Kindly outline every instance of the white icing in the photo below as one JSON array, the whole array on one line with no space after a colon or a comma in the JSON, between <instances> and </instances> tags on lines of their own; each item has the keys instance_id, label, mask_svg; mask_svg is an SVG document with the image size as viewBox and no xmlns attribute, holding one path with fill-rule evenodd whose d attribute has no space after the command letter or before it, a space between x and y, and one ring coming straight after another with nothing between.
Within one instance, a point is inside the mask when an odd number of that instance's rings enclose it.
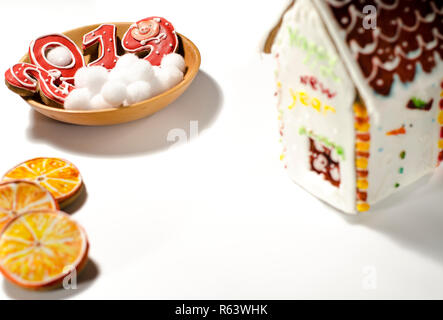
<instances>
[{"instance_id":1,"label":"white icing","mask_svg":"<svg viewBox=\"0 0 443 320\"><path fill-rule=\"evenodd\" d=\"M438 145L440 129L437 119L439 111L440 83L443 79L443 62L436 52L432 57L437 65L430 74L424 73L418 65L413 83L402 84L396 75L390 95L386 97L376 94L368 84L354 58L354 51L356 47L352 46L350 50L343 39L344 34L336 23L325 1L314 0L348 68L354 82L363 98L371 116L371 156L369 162L369 176L368 203L374 204L394 193L399 189L412 183L435 169L438 156ZM413 110L405 108L409 101L414 96L426 101L434 100L433 106L430 111ZM403 124L406 129L406 135L394 136L387 136L386 132L401 127ZM432 21L437 18L432 14L427 17L422 17L416 12L419 21L427 20ZM436 38L442 39L442 36L435 27L432 32ZM415 30L417 25L411 27L399 26L398 28ZM401 159L400 155L402 151L406 151L406 159ZM432 6L435 13L441 14L436 7ZM430 42L429 47L435 46L436 42ZM422 45L422 38L418 40Z\"/></svg>"},{"instance_id":2,"label":"white icing","mask_svg":"<svg viewBox=\"0 0 443 320\"><path fill-rule=\"evenodd\" d=\"M351 80L312 2L308 0L297 0L294 5L285 15L272 50L274 56L278 54L277 81L282 85L278 90L278 108L284 124L283 133L283 143L286 150L284 160L291 178L311 193L345 212L354 213L356 209L356 183L354 151L355 138L353 113L352 108L355 97L355 91ZM311 131L316 135L326 137L344 150L344 157L333 156L340 166L340 171L334 169L331 173L333 178L341 181L339 188L334 186L321 175L311 170L310 159L309 138L299 133L301 128ZM335 65L330 75L324 75L321 71L326 62L316 60L312 53L305 50L301 46L291 45L291 39L288 27L307 40L306 45L315 47L327 53L331 64ZM311 107L304 106L298 98L296 105L289 109L294 100L290 91L294 93L303 92L309 96L311 102L314 97L321 101L323 106L328 105L334 107L335 112L321 113ZM323 86L338 94L331 98L319 89L315 90L312 86L303 84L299 81L301 76L314 76L321 82ZM320 154L315 161L314 165L318 171L324 171L327 158ZM316 148L323 150L324 146L320 143L316 143Z\"/></svg>"}]
</instances>

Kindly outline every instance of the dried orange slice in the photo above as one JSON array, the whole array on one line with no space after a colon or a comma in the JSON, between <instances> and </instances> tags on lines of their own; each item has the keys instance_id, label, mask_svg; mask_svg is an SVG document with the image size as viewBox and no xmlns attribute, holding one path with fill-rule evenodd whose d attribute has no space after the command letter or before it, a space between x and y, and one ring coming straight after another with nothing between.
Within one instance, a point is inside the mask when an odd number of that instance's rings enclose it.
<instances>
[{"instance_id":1,"label":"dried orange slice","mask_svg":"<svg viewBox=\"0 0 443 320\"><path fill-rule=\"evenodd\" d=\"M80 193L82 185L82 178L78 169L71 163L65 160L56 158L36 158L22 163L9 171L3 178L5 181L18 179L36 182L47 189L53 196L62 208L65 207L73 201Z\"/></svg>"},{"instance_id":2,"label":"dried orange slice","mask_svg":"<svg viewBox=\"0 0 443 320\"><path fill-rule=\"evenodd\" d=\"M79 271L87 261L87 255L89 246L86 234L83 229L66 214L58 211L48 210L38 210L25 213L15 218L6 225L0 235L0 270L7 279L20 286L30 289L41 289L55 286L61 283L65 277L74 270Z\"/></svg>"},{"instance_id":3,"label":"dried orange slice","mask_svg":"<svg viewBox=\"0 0 443 320\"><path fill-rule=\"evenodd\" d=\"M8 182L4 182L0 184L0 230L10 221L18 215L22 214L28 211L40 209L58 209L58 204L51 194L44 188L37 183L26 181L10 181Z\"/></svg>"}]
</instances>

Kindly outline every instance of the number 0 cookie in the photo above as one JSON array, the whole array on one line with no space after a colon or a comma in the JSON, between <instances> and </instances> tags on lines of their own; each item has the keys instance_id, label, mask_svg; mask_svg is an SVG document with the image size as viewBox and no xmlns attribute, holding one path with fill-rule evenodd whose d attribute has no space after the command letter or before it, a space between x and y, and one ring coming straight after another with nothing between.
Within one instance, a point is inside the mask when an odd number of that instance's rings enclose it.
<instances>
[{"instance_id":1,"label":"number 0 cookie","mask_svg":"<svg viewBox=\"0 0 443 320\"><path fill-rule=\"evenodd\" d=\"M71 163L65 160L56 158L36 158L22 163L15 167L5 174L3 180L7 181L12 180L25 180L35 182L39 184L48 190L62 208L65 207L74 201L80 193L83 183L79 170Z\"/></svg>"}]
</instances>

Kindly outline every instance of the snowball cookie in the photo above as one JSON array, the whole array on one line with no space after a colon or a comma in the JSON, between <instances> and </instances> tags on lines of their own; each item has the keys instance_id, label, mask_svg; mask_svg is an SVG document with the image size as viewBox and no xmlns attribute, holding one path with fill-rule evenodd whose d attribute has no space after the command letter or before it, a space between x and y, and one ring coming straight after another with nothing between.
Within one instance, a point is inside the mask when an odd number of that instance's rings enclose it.
<instances>
[{"instance_id":1,"label":"snowball cookie","mask_svg":"<svg viewBox=\"0 0 443 320\"><path fill-rule=\"evenodd\" d=\"M142 59L138 59L136 60L131 59L129 62L131 63L125 63L124 67L120 66L119 68L114 68L110 73L110 79L122 82L126 84L129 84L133 82L140 81L151 81L154 76L153 66L147 61Z\"/></svg>"},{"instance_id":2,"label":"snowball cookie","mask_svg":"<svg viewBox=\"0 0 443 320\"><path fill-rule=\"evenodd\" d=\"M134 54L127 53L129 54L125 54L119 58L113 70L120 69L124 69L131 65L136 61L140 59Z\"/></svg>"},{"instance_id":3,"label":"snowball cookie","mask_svg":"<svg viewBox=\"0 0 443 320\"><path fill-rule=\"evenodd\" d=\"M97 94L91 98L90 103L90 109L96 110L112 108L112 105L111 105L104 100L102 95L101 94Z\"/></svg>"},{"instance_id":4,"label":"snowball cookie","mask_svg":"<svg viewBox=\"0 0 443 320\"><path fill-rule=\"evenodd\" d=\"M89 109L90 105L90 101L91 95L90 91L86 88L81 88L79 89L75 89L69 93L69 94L65 100L64 104L64 108L67 110L85 110Z\"/></svg>"},{"instance_id":5,"label":"snowball cookie","mask_svg":"<svg viewBox=\"0 0 443 320\"><path fill-rule=\"evenodd\" d=\"M65 47L63 46L57 46L50 49L49 50L46 55L47 60L52 64L56 66L63 67L69 66L73 61L71 52Z\"/></svg>"},{"instance_id":6,"label":"snowball cookie","mask_svg":"<svg viewBox=\"0 0 443 320\"><path fill-rule=\"evenodd\" d=\"M162 92L166 91L172 88L176 85L183 80L183 73L177 68L173 66L169 66L167 67L155 68L155 73L156 79L160 87Z\"/></svg>"},{"instance_id":7,"label":"snowball cookie","mask_svg":"<svg viewBox=\"0 0 443 320\"><path fill-rule=\"evenodd\" d=\"M170 53L172 54L165 55L162 60L161 65L162 68L173 66L177 68L182 72L184 73L186 69L186 66L184 58L179 54L175 53Z\"/></svg>"},{"instance_id":8,"label":"snowball cookie","mask_svg":"<svg viewBox=\"0 0 443 320\"><path fill-rule=\"evenodd\" d=\"M93 94L100 92L103 85L108 79L109 73L107 69L101 66L92 66L90 67L83 67L78 70L75 75L74 80L75 86L78 88L88 88Z\"/></svg>"},{"instance_id":9,"label":"snowball cookie","mask_svg":"<svg viewBox=\"0 0 443 320\"><path fill-rule=\"evenodd\" d=\"M127 90L126 91L126 86L123 82L114 80L110 80L104 84L101 91L101 94L104 100L110 105L114 107L116 107L121 106L126 98Z\"/></svg>"},{"instance_id":10,"label":"snowball cookie","mask_svg":"<svg viewBox=\"0 0 443 320\"><path fill-rule=\"evenodd\" d=\"M151 86L148 82L142 81L137 81L127 86L127 103L129 104L133 104L150 98L154 95L152 93Z\"/></svg>"},{"instance_id":11,"label":"snowball cookie","mask_svg":"<svg viewBox=\"0 0 443 320\"><path fill-rule=\"evenodd\" d=\"M134 80L139 81L147 81L147 82L151 81L154 76L154 71L152 66L150 62L146 60L142 59L140 59L136 62L129 68L133 75Z\"/></svg>"}]
</instances>

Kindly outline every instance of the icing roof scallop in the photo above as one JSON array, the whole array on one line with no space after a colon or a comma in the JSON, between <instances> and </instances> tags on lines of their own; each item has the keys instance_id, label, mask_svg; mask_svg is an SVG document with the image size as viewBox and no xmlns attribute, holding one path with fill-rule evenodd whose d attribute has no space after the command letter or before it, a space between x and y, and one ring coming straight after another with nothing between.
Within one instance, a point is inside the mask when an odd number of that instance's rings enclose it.
<instances>
[{"instance_id":1,"label":"icing roof scallop","mask_svg":"<svg viewBox=\"0 0 443 320\"><path fill-rule=\"evenodd\" d=\"M344 33L346 42L359 65L365 78L373 89L381 95L389 95L396 75L402 83L412 82L420 70L429 74L437 65L438 59L443 60L443 0L326 0L338 24ZM369 5L376 7L377 17L375 28L364 28L363 22L365 18L364 8Z\"/></svg>"}]
</instances>

